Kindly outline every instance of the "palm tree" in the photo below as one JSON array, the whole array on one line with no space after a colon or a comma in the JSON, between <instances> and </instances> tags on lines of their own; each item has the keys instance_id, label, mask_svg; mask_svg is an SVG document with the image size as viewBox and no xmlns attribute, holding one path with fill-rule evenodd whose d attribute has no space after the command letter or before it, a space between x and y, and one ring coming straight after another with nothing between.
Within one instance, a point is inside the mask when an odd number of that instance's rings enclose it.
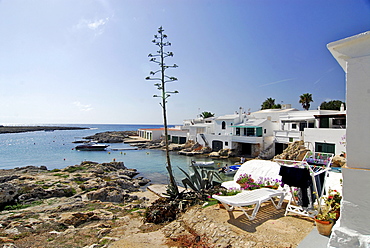
<instances>
[{"instance_id":1,"label":"palm tree","mask_svg":"<svg viewBox=\"0 0 370 248\"><path fill-rule=\"evenodd\" d=\"M201 117L204 119L211 117L214 117L214 114L210 112L205 111L201 113L200 116Z\"/></svg>"},{"instance_id":2,"label":"palm tree","mask_svg":"<svg viewBox=\"0 0 370 248\"><path fill-rule=\"evenodd\" d=\"M300 97L299 103L301 103L303 108L306 110L309 110L310 106L310 103L313 102L312 95L313 94L307 93L303 94Z\"/></svg>"},{"instance_id":3,"label":"palm tree","mask_svg":"<svg viewBox=\"0 0 370 248\"><path fill-rule=\"evenodd\" d=\"M261 110L266 109L273 109L275 105L275 99L271 98L267 98L262 104L261 106Z\"/></svg>"}]
</instances>

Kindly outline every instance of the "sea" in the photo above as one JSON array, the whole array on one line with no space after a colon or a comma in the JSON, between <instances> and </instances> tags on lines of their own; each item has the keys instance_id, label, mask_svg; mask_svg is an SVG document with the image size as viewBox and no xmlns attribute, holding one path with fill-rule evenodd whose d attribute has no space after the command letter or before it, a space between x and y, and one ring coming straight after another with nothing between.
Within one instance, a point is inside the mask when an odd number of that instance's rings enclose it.
<instances>
[{"instance_id":1,"label":"sea","mask_svg":"<svg viewBox=\"0 0 370 248\"><path fill-rule=\"evenodd\" d=\"M82 127L87 129L75 130L56 130L52 132L41 131L9 134L0 134L0 169L8 169L27 166L31 165L36 166L46 166L49 170L54 169L61 169L71 165L78 165L84 161L91 161L101 163L116 161L122 161L127 168L137 169L140 174L138 175L150 179L152 184L167 184L169 179L166 167L166 156L165 151L153 149L140 149L134 150L129 144L121 143L111 143L106 151L78 151L74 149L77 144L72 142L80 140L84 137L97 133L109 131L135 131L141 128L160 128L164 125L136 125L104 124L54 124L50 126ZM201 161L213 161L209 158L179 155L175 152L171 152L170 155L171 162L176 180L181 186L181 180L186 177L179 167L191 174L192 172L189 166L192 160ZM218 168L234 162L227 159L221 159L219 160L213 160ZM232 178L220 174L223 180L231 180ZM114 149L128 149L126 150L112 150ZM43 123L42 126L48 126Z\"/></svg>"}]
</instances>

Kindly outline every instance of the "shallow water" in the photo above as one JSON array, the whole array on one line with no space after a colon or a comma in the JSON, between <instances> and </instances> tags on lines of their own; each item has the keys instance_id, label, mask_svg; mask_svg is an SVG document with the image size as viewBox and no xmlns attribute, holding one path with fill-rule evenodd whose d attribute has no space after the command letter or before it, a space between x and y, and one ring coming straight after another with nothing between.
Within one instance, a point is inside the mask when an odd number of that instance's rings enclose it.
<instances>
[{"instance_id":1,"label":"shallow water","mask_svg":"<svg viewBox=\"0 0 370 248\"><path fill-rule=\"evenodd\" d=\"M45 131L10 134L0 134L0 169L7 169L31 165L38 166L45 165L48 169L63 168L72 165L79 164L84 161L104 162L117 161L123 161L126 167L136 169L140 172L139 176L143 176L152 180L152 183L168 183L166 164L166 159L165 152L161 150L131 150L115 151L111 150L103 151L77 151L73 149L76 145L72 142L86 136L92 135L96 133L108 131L127 131L136 130L139 128L157 128L161 125L64 125L65 126L71 126L88 127L92 129L80 130L59 130L52 132L43 132ZM175 176L178 182L186 176L177 168L182 168L188 172L191 160L204 161L211 161L211 159L205 158L183 156L173 152L170 156ZM118 143L116 144L110 144L110 148L132 148L128 144ZM233 162L229 160L214 160L220 167ZM225 178L227 181L230 177Z\"/></svg>"}]
</instances>

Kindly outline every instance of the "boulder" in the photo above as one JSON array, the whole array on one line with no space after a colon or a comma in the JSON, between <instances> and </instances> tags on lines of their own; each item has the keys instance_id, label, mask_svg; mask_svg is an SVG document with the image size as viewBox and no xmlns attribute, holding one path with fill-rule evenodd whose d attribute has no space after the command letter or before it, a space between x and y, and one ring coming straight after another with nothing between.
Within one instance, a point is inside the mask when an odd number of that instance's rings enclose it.
<instances>
[{"instance_id":1,"label":"boulder","mask_svg":"<svg viewBox=\"0 0 370 248\"><path fill-rule=\"evenodd\" d=\"M88 200L92 201L93 200L99 200L105 202L124 202L125 198L127 198L130 196L126 194L125 191L119 188L115 187L104 187L106 188L102 188L95 191L90 192L86 194Z\"/></svg>"},{"instance_id":2,"label":"boulder","mask_svg":"<svg viewBox=\"0 0 370 248\"><path fill-rule=\"evenodd\" d=\"M220 154L217 152L211 152L209 155L209 157L220 157Z\"/></svg>"},{"instance_id":3,"label":"boulder","mask_svg":"<svg viewBox=\"0 0 370 248\"><path fill-rule=\"evenodd\" d=\"M345 166L346 162L346 158L342 157L344 156L337 155L333 157L332 162L332 167L341 167Z\"/></svg>"},{"instance_id":4,"label":"boulder","mask_svg":"<svg viewBox=\"0 0 370 248\"><path fill-rule=\"evenodd\" d=\"M291 160L295 160L299 161L303 160L304 157L307 152L310 151L310 150L305 147L303 141L296 141L288 145L288 147L280 154L276 155L273 159Z\"/></svg>"},{"instance_id":5,"label":"boulder","mask_svg":"<svg viewBox=\"0 0 370 248\"><path fill-rule=\"evenodd\" d=\"M0 206L5 205L8 203L13 202L18 194L18 187L11 183L1 183L0 186Z\"/></svg>"}]
</instances>

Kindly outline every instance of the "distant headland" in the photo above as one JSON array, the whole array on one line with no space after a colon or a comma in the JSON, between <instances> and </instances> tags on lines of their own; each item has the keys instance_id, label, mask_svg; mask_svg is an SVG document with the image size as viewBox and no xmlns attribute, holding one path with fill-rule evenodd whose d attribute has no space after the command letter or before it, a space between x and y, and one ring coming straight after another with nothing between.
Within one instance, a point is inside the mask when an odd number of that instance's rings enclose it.
<instances>
[{"instance_id":1,"label":"distant headland","mask_svg":"<svg viewBox=\"0 0 370 248\"><path fill-rule=\"evenodd\" d=\"M77 127L70 127L50 126L4 126L0 125L0 134L9 133L20 133L25 132L44 131L51 132L57 130L72 130L87 129L89 128Z\"/></svg>"}]
</instances>

